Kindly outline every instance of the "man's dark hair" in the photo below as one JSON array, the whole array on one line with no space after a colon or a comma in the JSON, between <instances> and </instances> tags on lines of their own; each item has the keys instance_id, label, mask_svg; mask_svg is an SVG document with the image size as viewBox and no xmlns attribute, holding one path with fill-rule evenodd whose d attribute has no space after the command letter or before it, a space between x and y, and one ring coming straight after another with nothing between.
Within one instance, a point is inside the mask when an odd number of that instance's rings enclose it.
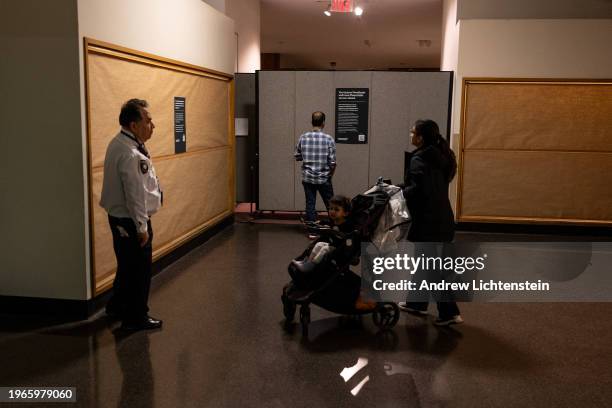
<instances>
[{"instance_id":1,"label":"man's dark hair","mask_svg":"<svg viewBox=\"0 0 612 408\"><path fill-rule=\"evenodd\" d=\"M312 125L316 127L318 127L322 126L325 122L325 115L322 111L317 111L312 114Z\"/></svg>"},{"instance_id":2,"label":"man's dark hair","mask_svg":"<svg viewBox=\"0 0 612 408\"><path fill-rule=\"evenodd\" d=\"M136 122L142 120L141 109L148 107L148 103L144 100L138 99L131 99L123 104L119 117L119 122L121 126L128 128L131 122Z\"/></svg>"},{"instance_id":3,"label":"man's dark hair","mask_svg":"<svg viewBox=\"0 0 612 408\"><path fill-rule=\"evenodd\" d=\"M345 196L341 195L334 195L329 201L330 204L336 205L344 209L345 213L350 213L352 205L351 204L351 199Z\"/></svg>"}]
</instances>

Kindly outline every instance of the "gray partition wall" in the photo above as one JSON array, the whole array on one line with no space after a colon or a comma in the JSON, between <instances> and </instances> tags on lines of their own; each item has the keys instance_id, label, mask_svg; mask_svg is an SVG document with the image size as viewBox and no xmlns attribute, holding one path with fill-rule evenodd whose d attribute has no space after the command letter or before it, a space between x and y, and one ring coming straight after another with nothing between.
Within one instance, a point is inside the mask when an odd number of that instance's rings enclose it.
<instances>
[{"instance_id":1,"label":"gray partition wall","mask_svg":"<svg viewBox=\"0 0 612 408\"><path fill-rule=\"evenodd\" d=\"M395 72L373 71L258 71L259 148L259 189L258 210L303 211L305 206L304 193L301 184L300 163L294 161L293 154L295 146L301 134L311 129L311 112L318 110L325 112L327 117L325 131L335 138L335 102L336 88L369 88L369 104L368 144L337 144L337 158L338 166L333 182L335 193L351 197L363 191L381 176L398 183L402 181L404 165L404 152L412 149L409 140L409 129L417 119L431 118L439 124L442 135L447 137L452 79L452 72ZM318 210L324 210L320 197L317 202Z\"/></svg>"}]
</instances>

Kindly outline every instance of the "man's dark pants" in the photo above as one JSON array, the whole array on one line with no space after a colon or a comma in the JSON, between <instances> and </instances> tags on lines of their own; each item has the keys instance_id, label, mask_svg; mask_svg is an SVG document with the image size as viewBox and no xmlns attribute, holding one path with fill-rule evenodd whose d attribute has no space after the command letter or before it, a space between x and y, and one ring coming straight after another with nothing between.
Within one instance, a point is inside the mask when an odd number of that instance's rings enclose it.
<instances>
[{"instance_id":1,"label":"man's dark pants","mask_svg":"<svg viewBox=\"0 0 612 408\"><path fill-rule=\"evenodd\" d=\"M152 270L152 245L153 233L150 220L147 224L149 239L145 246L141 247L138 238L136 227L131 218L118 218L109 216L109 222L113 238L113 246L118 266L113 286L113 295L107 306L107 311L121 315L123 321L130 322L139 322L146 319L149 310L148 301Z\"/></svg>"},{"instance_id":2,"label":"man's dark pants","mask_svg":"<svg viewBox=\"0 0 612 408\"><path fill-rule=\"evenodd\" d=\"M326 182L321 184L317 184L302 182L304 188L306 204L306 214L305 221L315 221L317 217L316 210L316 195L318 191L322 198L326 208L329 208L329 201L334 194L331 179Z\"/></svg>"}]
</instances>

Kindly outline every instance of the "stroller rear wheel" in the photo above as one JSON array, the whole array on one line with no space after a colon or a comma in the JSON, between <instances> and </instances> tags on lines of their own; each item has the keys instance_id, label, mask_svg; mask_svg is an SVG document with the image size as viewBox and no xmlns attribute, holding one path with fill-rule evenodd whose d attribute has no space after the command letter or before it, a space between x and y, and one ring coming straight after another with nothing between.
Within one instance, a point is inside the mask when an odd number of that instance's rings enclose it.
<instances>
[{"instance_id":1,"label":"stroller rear wheel","mask_svg":"<svg viewBox=\"0 0 612 408\"><path fill-rule=\"evenodd\" d=\"M296 310L296 306L294 302L289 299L285 293L281 296L281 298L283 305L283 313L286 320L286 323L291 323L294 321Z\"/></svg>"},{"instance_id":2,"label":"stroller rear wheel","mask_svg":"<svg viewBox=\"0 0 612 408\"><path fill-rule=\"evenodd\" d=\"M400 312L399 307L394 303L387 302L383 303L379 303L376 309L373 313L373 320L375 325L380 329L387 329L391 328L395 326L399 319Z\"/></svg>"},{"instance_id":3,"label":"stroller rear wheel","mask_svg":"<svg viewBox=\"0 0 612 408\"><path fill-rule=\"evenodd\" d=\"M308 334L308 328L310 321L310 308L308 304L302 304L301 308L300 309L300 319L302 327L302 334L305 336L309 335Z\"/></svg>"}]
</instances>

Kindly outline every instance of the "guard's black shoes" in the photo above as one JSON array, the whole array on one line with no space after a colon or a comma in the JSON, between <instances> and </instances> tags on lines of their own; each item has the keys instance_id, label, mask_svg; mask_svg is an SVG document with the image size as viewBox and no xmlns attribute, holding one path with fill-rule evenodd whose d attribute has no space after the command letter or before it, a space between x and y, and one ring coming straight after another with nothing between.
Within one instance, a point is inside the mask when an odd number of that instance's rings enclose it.
<instances>
[{"instance_id":1,"label":"guard's black shoes","mask_svg":"<svg viewBox=\"0 0 612 408\"><path fill-rule=\"evenodd\" d=\"M124 321L121 328L125 330L149 330L158 329L162 327L162 320L158 320L149 316L148 316L143 320L134 322L130 321Z\"/></svg>"}]
</instances>

